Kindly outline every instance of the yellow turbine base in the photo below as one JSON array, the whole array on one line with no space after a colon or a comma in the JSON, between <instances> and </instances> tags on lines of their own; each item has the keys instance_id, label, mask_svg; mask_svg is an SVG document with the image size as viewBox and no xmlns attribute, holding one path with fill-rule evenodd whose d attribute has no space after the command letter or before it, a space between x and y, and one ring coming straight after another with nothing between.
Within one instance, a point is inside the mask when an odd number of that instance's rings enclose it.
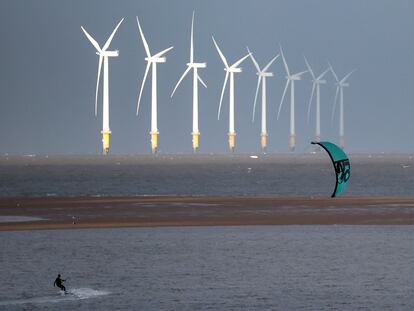
<instances>
[{"instance_id":1,"label":"yellow turbine base","mask_svg":"<svg viewBox=\"0 0 414 311\"><path fill-rule=\"evenodd\" d=\"M290 135L289 143L289 147L290 151L294 151L295 149L295 135Z\"/></svg>"},{"instance_id":2,"label":"yellow turbine base","mask_svg":"<svg viewBox=\"0 0 414 311\"><path fill-rule=\"evenodd\" d=\"M199 139L200 133L192 133L192 137L193 151L196 152L199 150Z\"/></svg>"},{"instance_id":3,"label":"yellow turbine base","mask_svg":"<svg viewBox=\"0 0 414 311\"><path fill-rule=\"evenodd\" d=\"M151 146L152 152L153 154L157 153L158 145L158 136L159 132L152 132L150 133L151 135Z\"/></svg>"},{"instance_id":4,"label":"yellow turbine base","mask_svg":"<svg viewBox=\"0 0 414 311\"><path fill-rule=\"evenodd\" d=\"M235 139L236 133L230 133L228 134L229 138L229 147L231 152L234 152L235 148Z\"/></svg>"},{"instance_id":5,"label":"yellow turbine base","mask_svg":"<svg viewBox=\"0 0 414 311\"><path fill-rule=\"evenodd\" d=\"M261 136L261 143L262 151L266 151L267 147L267 135L268 137L267 133L262 133Z\"/></svg>"},{"instance_id":6,"label":"yellow turbine base","mask_svg":"<svg viewBox=\"0 0 414 311\"><path fill-rule=\"evenodd\" d=\"M109 153L110 143L110 136L111 132L109 131L101 131L102 136L103 152L104 154L108 154Z\"/></svg>"}]
</instances>

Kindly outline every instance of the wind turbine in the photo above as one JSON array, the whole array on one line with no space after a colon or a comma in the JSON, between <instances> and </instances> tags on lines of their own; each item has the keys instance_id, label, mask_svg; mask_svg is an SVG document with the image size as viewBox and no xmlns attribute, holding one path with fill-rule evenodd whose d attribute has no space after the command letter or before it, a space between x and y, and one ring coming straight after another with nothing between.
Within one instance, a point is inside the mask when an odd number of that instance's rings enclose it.
<instances>
[{"instance_id":1,"label":"wind turbine","mask_svg":"<svg viewBox=\"0 0 414 311\"><path fill-rule=\"evenodd\" d=\"M229 140L229 147L232 152L234 152L235 146L235 138L236 132L235 134L234 117L234 73L238 73L242 72L242 68L238 67L246 58L250 56L250 53L240 59L230 66L228 64L226 59L215 40L213 36L212 38L215 46L225 66L224 71L225 69L226 73L224 81L220 99L220 103L218 111L218 120L220 116L222 100L229 76L230 76L229 102L229 134L228 132Z\"/></svg>"},{"instance_id":2,"label":"wind turbine","mask_svg":"<svg viewBox=\"0 0 414 311\"><path fill-rule=\"evenodd\" d=\"M151 148L153 154L157 152L158 146L158 135L159 133L157 125L157 71L156 69L157 63L165 63L167 58L162 56L174 47L170 47L154 55L151 55L149 47L144 35L141 27L139 21L138 17L136 17L137 22L139 30L144 46L147 56L145 59L147 63L139 95L136 114L138 115L139 111L141 97L146 80L149 69L152 65L152 89L151 112Z\"/></svg>"},{"instance_id":3,"label":"wind turbine","mask_svg":"<svg viewBox=\"0 0 414 311\"><path fill-rule=\"evenodd\" d=\"M281 45L280 50L282 58L286 72L286 77L287 81L285 87L281 100L278 112L277 119L279 119L281 109L286 92L290 84L291 86L290 91L291 89L290 116L290 132L289 147L292 152L295 148L295 114L294 85L295 81L301 80L301 76L308 71L304 71L294 74L290 74L290 72L285 58L283 52Z\"/></svg>"},{"instance_id":4,"label":"wind turbine","mask_svg":"<svg viewBox=\"0 0 414 311\"><path fill-rule=\"evenodd\" d=\"M320 85L322 84L326 84L326 80L322 79L330 69L331 68L329 68L324 71L318 76L316 77L314 73L305 56L304 55L304 59L307 67L312 77L312 84L313 82L311 95L308 106L308 113L307 117L308 123L310 118L310 113L313 97L316 88L316 125L315 142L320 142L321 137L320 116Z\"/></svg>"},{"instance_id":5,"label":"wind turbine","mask_svg":"<svg viewBox=\"0 0 414 311\"><path fill-rule=\"evenodd\" d=\"M119 50L109 51L107 50L117 30L125 18L122 18L113 31L102 48L99 45L95 39L81 26L82 30L88 39L90 41L97 51L96 53L99 57L98 69L97 78L96 88L95 107L95 117L97 114L97 105L99 85L101 73L102 65L103 61L104 72L103 83L103 125L101 133L102 135L103 151L104 155L109 153L110 143L110 137L111 131L109 125L109 66L108 61L109 57L115 57L119 56Z\"/></svg>"},{"instance_id":6,"label":"wind turbine","mask_svg":"<svg viewBox=\"0 0 414 311\"><path fill-rule=\"evenodd\" d=\"M276 56L261 70L256 60L253 55L250 51L248 47L246 47L256 68L258 77L256 93L255 94L254 105L253 110L252 121L254 121L256 105L259 88L262 82L262 108L261 110L262 114L262 118L261 127L262 125L261 134L261 147L263 152L265 152L267 148L267 136L266 113L266 77L273 77L273 73L267 71L274 61L278 58L280 54Z\"/></svg>"},{"instance_id":7,"label":"wind turbine","mask_svg":"<svg viewBox=\"0 0 414 311\"><path fill-rule=\"evenodd\" d=\"M193 10L191 29L191 34L190 57L190 62L186 64L188 67L183 74L177 83L171 95L171 99L172 98L176 90L181 82L190 70L193 69L193 114L192 137L193 151L197 152L199 148L199 136L200 136L198 120L198 81L206 88L208 87L203 81L198 74L198 68L206 68L208 64L204 63L198 63L194 62L194 47L193 40L194 18L194 12Z\"/></svg>"},{"instance_id":8,"label":"wind turbine","mask_svg":"<svg viewBox=\"0 0 414 311\"><path fill-rule=\"evenodd\" d=\"M343 96L343 88L349 86L349 83L346 83L346 81L356 69L355 69L350 72L340 80L338 78L330 63L328 62L331 71L336 81L336 85L337 85L335 97L334 101L334 105L332 113L332 117L331 120L333 121L337 100L338 94L339 92L340 98L340 105L339 110L340 108L339 125L339 143L341 148L344 149L345 145L344 134L344 117Z\"/></svg>"}]
</instances>

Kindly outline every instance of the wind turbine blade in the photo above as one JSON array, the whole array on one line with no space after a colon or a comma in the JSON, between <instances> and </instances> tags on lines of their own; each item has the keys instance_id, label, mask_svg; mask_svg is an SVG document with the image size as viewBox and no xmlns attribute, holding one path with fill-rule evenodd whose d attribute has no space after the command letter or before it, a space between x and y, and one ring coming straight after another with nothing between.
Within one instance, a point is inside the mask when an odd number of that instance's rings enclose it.
<instances>
[{"instance_id":1,"label":"wind turbine blade","mask_svg":"<svg viewBox=\"0 0 414 311\"><path fill-rule=\"evenodd\" d=\"M237 68L237 66L241 64L245 59L252 55L253 54L248 53L250 54L248 54L240 59L235 63L230 67L232 68Z\"/></svg>"},{"instance_id":2,"label":"wind turbine blade","mask_svg":"<svg viewBox=\"0 0 414 311\"><path fill-rule=\"evenodd\" d=\"M218 121L220 116L221 110L222 101L224 93L228 78L229 74L229 73L227 70L226 73L223 86L221 94L219 107L218 112Z\"/></svg>"},{"instance_id":3,"label":"wind turbine blade","mask_svg":"<svg viewBox=\"0 0 414 311\"><path fill-rule=\"evenodd\" d=\"M328 64L331 71L337 83L339 83L339 81L338 77L335 72L332 66L328 60Z\"/></svg>"},{"instance_id":4,"label":"wind turbine blade","mask_svg":"<svg viewBox=\"0 0 414 311\"><path fill-rule=\"evenodd\" d=\"M102 51L99 45L95 39L93 39L93 38L83 27L82 25L81 28L84 33L89 40L99 53L100 52Z\"/></svg>"},{"instance_id":5,"label":"wind turbine blade","mask_svg":"<svg viewBox=\"0 0 414 311\"><path fill-rule=\"evenodd\" d=\"M187 74L191 69L191 67L187 67L187 68L184 72L182 76L181 76L174 89L173 92L172 92L170 97L172 98L178 86Z\"/></svg>"},{"instance_id":6,"label":"wind turbine blade","mask_svg":"<svg viewBox=\"0 0 414 311\"><path fill-rule=\"evenodd\" d=\"M162 55L166 53L172 49L173 49L173 46L170 47L154 55L153 57L159 57L164 56Z\"/></svg>"},{"instance_id":7,"label":"wind turbine blade","mask_svg":"<svg viewBox=\"0 0 414 311\"><path fill-rule=\"evenodd\" d=\"M191 37L190 54L190 63L193 63L194 55L193 37L193 33L194 19L194 10L193 12L192 18L191 31Z\"/></svg>"},{"instance_id":8,"label":"wind turbine blade","mask_svg":"<svg viewBox=\"0 0 414 311\"><path fill-rule=\"evenodd\" d=\"M290 82L289 78L286 83L285 87L281 100L280 105L278 110L277 119L278 121L280 114L282 105L283 105L284 98L286 94L288 87L290 83Z\"/></svg>"},{"instance_id":9,"label":"wind turbine blade","mask_svg":"<svg viewBox=\"0 0 414 311\"><path fill-rule=\"evenodd\" d=\"M225 57L221 51L213 36L212 37L213 41L216 48L226 68L229 68L227 61Z\"/></svg>"},{"instance_id":10,"label":"wind turbine blade","mask_svg":"<svg viewBox=\"0 0 414 311\"><path fill-rule=\"evenodd\" d=\"M202 80L200 76L197 74L197 77L201 84L206 88L207 88L207 87L206 83Z\"/></svg>"},{"instance_id":11,"label":"wind turbine blade","mask_svg":"<svg viewBox=\"0 0 414 311\"><path fill-rule=\"evenodd\" d=\"M308 108L307 121L309 124L310 117L310 113L312 102L313 97L316 85L316 83L314 82L312 87L311 96L309 101Z\"/></svg>"},{"instance_id":12,"label":"wind turbine blade","mask_svg":"<svg viewBox=\"0 0 414 311\"><path fill-rule=\"evenodd\" d=\"M149 69L151 65L151 64L152 63L148 62L146 67L143 80L140 91L138 100L137 107L136 115L138 115L140 104L140 102L143 90L146 80L147 75L149 71Z\"/></svg>"},{"instance_id":13,"label":"wind turbine blade","mask_svg":"<svg viewBox=\"0 0 414 311\"><path fill-rule=\"evenodd\" d=\"M337 86L335 95L334 104L331 117L331 122L333 122L334 118L335 111L336 109L337 99L339 91L339 88L341 87Z\"/></svg>"},{"instance_id":14,"label":"wind turbine blade","mask_svg":"<svg viewBox=\"0 0 414 311\"><path fill-rule=\"evenodd\" d=\"M304 74L308 72L308 70L305 70L307 71L303 71L295 74L292 76L299 77Z\"/></svg>"},{"instance_id":15,"label":"wind turbine blade","mask_svg":"<svg viewBox=\"0 0 414 311\"><path fill-rule=\"evenodd\" d=\"M330 71L330 68L327 69L318 76L317 79L318 80L322 79L326 73Z\"/></svg>"},{"instance_id":16,"label":"wind turbine blade","mask_svg":"<svg viewBox=\"0 0 414 311\"><path fill-rule=\"evenodd\" d=\"M263 68L263 72L266 72L272 64L280 55L279 53L278 55L277 55Z\"/></svg>"},{"instance_id":17,"label":"wind turbine blade","mask_svg":"<svg viewBox=\"0 0 414 311\"><path fill-rule=\"evenodd\" d=\"M256 60L251 52L247 46L247 50L250 55L253 62L256 68L259 73L261 72L261 70Z\"/></svg>"},{"instance_id":18,"label":"wind turbine blade","mask_svg":"<svg viewBox=\"0 0 414 311\"><path fill-rule=\"evenodd\" d=\"M288 66L285 58L283 52L282 48L280 45L280 50L282 58L286 72L289 77L290 75L290 74Z\"/></svg>"},{"instance_id":19,"label":"wind turbine blade","mask_svg":"<svg viewBox=\"0 0 414 311\"><path fill-rule=\"evenodd\" d=\"M341 83L343 83L357 70L355 69L353 70L344 77L340 82Z\"/></svg>"},{"instance_id":20,"label":"wind turbine blade","mask_svg":"<svg viewBox=\"0 0 414 311\"><path fill-rule=\"evenodd\" d=\"M137 22L139 30L144 46L147 56L147 57L151 57L151 56L148 44L146 40L141 27L140 24L138 17L136 17Z\"/></svg>"},{"instance_id":21,"label":"wind turbine blade","mask_svg":"<svg viewBox=\"0 0 414 311\"><path fill-rule=\"evenodd\" d=\"M122 22L123 22L124 18L122 18L120 22L117 25L108 39L102 49L103 50L105 51L109 46L114 36Z\"/></svg>"},{"instance_id":22,"label":"wind turbine blade","mask_svg":"<svg viewBox=\"0 0 414 311\"><path fill-rule=\"evenodd\" d=\"M303 56L307 67L309 72L310 72L311 75L314 81L316 78L312 69L305 56Z\"/></svg>"},{"instance_id":23,"label":"wind turbine blade","mask_svg":"<svg viewBox=\"0 0 414 311\"><path fill-rule=\"evenodd\" d=\"M103 56L99 55L98 73L97 74L96 92L95 107L95 117L97 114L97 103L98 97L99 83L100 79L101 71Z\"/></svg>"},{"instance_id":24,"label":"wind turbine blade","mask_svg":"<svg viewBox=\"0 0 414 311\"><path fill-rule=\"evenodd\" d=\"M255 95L253 111L252 118L252 122L254 122L255 114L256 105L258 94L259 89L261 82L262 77L260 76L259 75L258 79L256 91Z\"/></svg>"}]
</instances>

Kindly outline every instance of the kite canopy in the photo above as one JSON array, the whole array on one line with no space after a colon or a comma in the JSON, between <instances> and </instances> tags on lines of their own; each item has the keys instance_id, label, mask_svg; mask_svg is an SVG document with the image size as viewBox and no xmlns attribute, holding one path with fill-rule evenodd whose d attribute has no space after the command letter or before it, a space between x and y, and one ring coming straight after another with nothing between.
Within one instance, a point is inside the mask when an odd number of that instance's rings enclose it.
<instances>
[{"instance_id":1,"label":"kite canopy","mask_svg":"<svg viewBox=\"0 0 414 311\"><path fill-rule=\"evenodd\" d=\"M325 141L321 142L311 142L311 144L315 144L319 145L326 150L330 157L333 163L336 174L336 183L334 191L330 197L334 197L340 194L347 188L350 175L350 162L347 156L341 148L330 142Z\"/></svg>"}]
</instances>

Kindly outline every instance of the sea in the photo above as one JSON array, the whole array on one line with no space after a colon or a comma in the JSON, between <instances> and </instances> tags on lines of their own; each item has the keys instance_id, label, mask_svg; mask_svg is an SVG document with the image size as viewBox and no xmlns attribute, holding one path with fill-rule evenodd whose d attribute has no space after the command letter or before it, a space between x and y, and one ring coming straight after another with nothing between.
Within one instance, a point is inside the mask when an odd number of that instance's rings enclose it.
<instances>
[{"instance_id":1,"label":"sea","mask_svg":"<svg viewBox=\"0 0 414 311\"><path fill-rule=\"evenodd\" d=\"M0 310L227 310L403 310L412 311L414 307L414 226L242 226L236 227L150 228L0 232ZM53 283L59 272L66 281L68 295L61 295Z\"/></svg>"},{"instance_id":2,"label":"sea","mask_svg":"<svg viewBox=\"0 0 414 311\"><path fill-rule=\"evenodd\" d=\"M178 155L74 156L27 155L23 156L0 156L0 197L89 196L127 196L150 195L259 195L282 196L329 196L333 191L336 181L333 165L328 155L322 152L311 154L270 154L262 155L246 154L224 155ZM379 154L350 154L351 172L348 190L343 194L353 196L414 196L414 155L406 154L399 155Z\"/></svg>"},{"instance_id":3,"label":"sea","mask_svg":"<svg viewBox=\"0 0 414 311\"><path fill-rule=\"evenodd\" d=\"M317 225L313 226L256 226L92 229L21 231L0 232L0 310L307 310L414 310L414 226L382 226ZM330 158L322 153L302 155L194 155L120 156L59 156L33 155L0 157L0 197L81 196L192 195L330 196L335 180ZM350 154L351 174L346 196L412 196L414 192L414 159L412 155ZM59 272L66 281L67 294L63 294L52 284Z\"/></svg>"}]
</instances>

